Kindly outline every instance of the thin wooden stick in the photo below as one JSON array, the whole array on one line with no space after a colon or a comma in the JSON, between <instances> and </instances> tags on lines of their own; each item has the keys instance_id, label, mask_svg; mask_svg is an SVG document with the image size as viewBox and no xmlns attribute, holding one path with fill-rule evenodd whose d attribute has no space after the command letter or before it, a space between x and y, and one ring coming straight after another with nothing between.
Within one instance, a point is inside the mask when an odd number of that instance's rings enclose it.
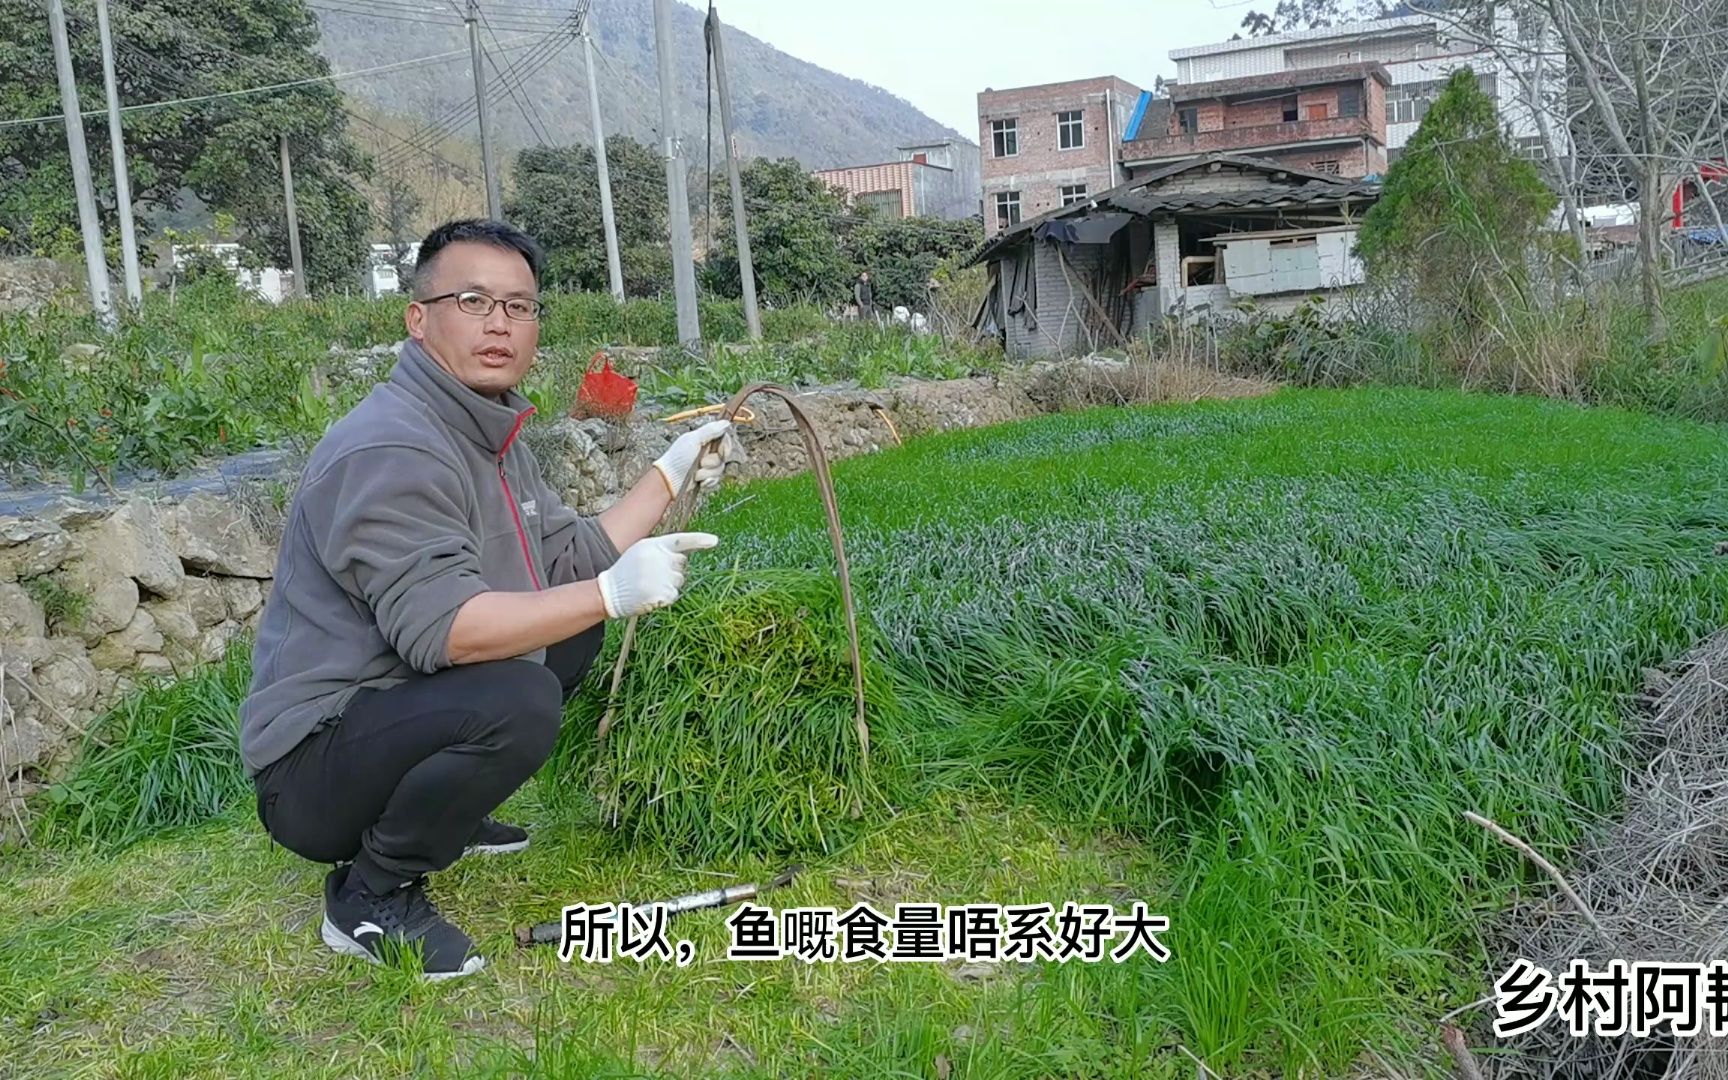
<instances>
[{"instance_id":1,"label":"thin wooden stick","mask_svg":"<svg viewBox=\"0 0 1728 1080\"><path fill-rule=\"evenodd\" d=\"M1485 1080L1468 1046L1463 1031L1454 1025L1446 1024L1442 1026L1442 1040L1456 1063L1461 1080Z\"/></svg>"},{"instance_id":2,"label":"thin wooden stick","mask_svg":"<svg viewBox=\"0 0 1728 1080\"><path fill-rule=\"evenodd\" d=\"M1612 945L1609 936L1594 914L1555 867L1529 845L1489 819L1469 811L1464 811L1465 818L1479 825L1506 843L1520 851L1546 873L1590 924L1604 944Z\"/></svg>"}]
</instances>

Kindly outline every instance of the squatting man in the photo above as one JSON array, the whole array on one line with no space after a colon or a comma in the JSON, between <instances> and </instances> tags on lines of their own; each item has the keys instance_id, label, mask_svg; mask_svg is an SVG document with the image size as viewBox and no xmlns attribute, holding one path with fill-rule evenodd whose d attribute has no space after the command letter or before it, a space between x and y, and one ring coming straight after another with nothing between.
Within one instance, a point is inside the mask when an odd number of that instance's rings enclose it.
<instances>
[{"instance_id":1,"label":"squatting man","mask_svg":"<svg viewBox=\"0 0 1728 1080\"><path fill-rule=\"evenodd\" d=\"M322 939L334 951L385 963L416 952L428 978L468 975L485 965L471 938L438 911L426 894L426 878L468 853L506 853L527 847L528 833L489 816L550 757L565 706L602 648L607 623L673 604L683 589L687 553L718 544L706 532L650 536L691 476L706 491L720 482L725 460L702 447L731 435L730 421L715 421L679 437L618 503L596 517L577 514L543 483L535 457L518 436L533 408L518 391L539 345L541 248L525 233L497 221L465 219L436 228L420 247L399 359L388 379L328 430L311 455L286 521L274 583L259 626L251 688L241 711L241 746L263 827L277 843L311 861L334 864L324 880Z\"/></svg>"}]
</instances>

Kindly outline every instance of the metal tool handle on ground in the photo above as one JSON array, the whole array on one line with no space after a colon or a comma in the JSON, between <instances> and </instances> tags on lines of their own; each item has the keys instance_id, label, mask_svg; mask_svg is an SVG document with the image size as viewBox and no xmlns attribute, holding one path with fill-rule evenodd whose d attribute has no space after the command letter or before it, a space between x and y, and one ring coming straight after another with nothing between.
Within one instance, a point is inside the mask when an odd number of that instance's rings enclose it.
<instances>
[{"instance_id":1,"label":"metal tool handle on ground","mask_svg":"<svg viewBox=\"0 0 1728 1080\"><path fill-rule=\"evenodd\" d=\"M693 893L658 902L666 908L669 917L688 911L722 907L752 899L764 892L789 884L802 869L802 865L794 865L775 877L765 886L752 883ZM520 927L514 933L519 946L526 947L537 944L557 944L562 940L563 922L544 922L532 926ZM639 909L655 906L652 904L632 905Z\"/></svg>"}]
</instances>

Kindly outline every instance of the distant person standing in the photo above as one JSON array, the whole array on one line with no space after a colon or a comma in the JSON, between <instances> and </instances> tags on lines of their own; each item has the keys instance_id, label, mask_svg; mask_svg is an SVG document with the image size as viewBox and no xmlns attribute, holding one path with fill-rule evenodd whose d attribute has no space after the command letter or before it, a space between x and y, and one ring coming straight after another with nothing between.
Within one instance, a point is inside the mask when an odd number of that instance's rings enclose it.
<instances>
[{"instance_id":1,"label":"distant person standing","mask_svg":"<svg viewBox=\"0 0 1728 1080\"><path fill-rule=\"evenodd\" d=\"M869 273L865 271L860 273L859 277L854 289L855 300L861 320L874 321L875 315L873 292Z\"/></svg>"}]
</instances>

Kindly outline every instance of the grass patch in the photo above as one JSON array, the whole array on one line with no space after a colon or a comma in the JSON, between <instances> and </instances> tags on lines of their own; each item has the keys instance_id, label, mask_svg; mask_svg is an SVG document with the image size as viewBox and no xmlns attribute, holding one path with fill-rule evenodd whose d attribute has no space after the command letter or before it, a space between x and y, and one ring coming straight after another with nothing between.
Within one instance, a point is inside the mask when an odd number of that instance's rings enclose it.
<instances>
[{"instance_id":1,"label":"grass patch","mask_svg":"<svg viewBox=\"0 0 1728 1080\"><path fill-rule=\"evenodd\" d=\"M138 846L107 862L74 851L26 856L0 894L0 919L25 931L0 952L0 1002L22 1032L45 1007L59 1014L43 1047L18 1035L25 1063L87 1056L125 1071L352 1070L549 1075L823 1075L1192 1076L1179 1042L1222 1074L1342 1075L1360 1066L1365 1042L1396 1063L1432 1056L1431 1019L1482 995L1481 918L1543 882L1519 856L1462 819L1465 809L1489 815L1559 861L1585 828L1617 813L1629 757L1626 709L1643 673L1718 628L1728 596L1728 562L1713 552L1728 523L1728 444L1715 428L1542 400L1414 391L1293 391L1223 404L1095 411L915 440L902 451L850 458L834 468L857 592L871 631L875 715L899 763L882 812L853 824L843 814L851 694L827 536L809 476L725 488L690 526L720 533L723 547L692 563L690 602L644 621L610 755L627 828L568 811L591 797L592 729L608 665L573 712L560 757L514 805L538 830L523 861L463 864L448 875L449 910L477 927L498 966L477 983L432 993L323 955L314 938L317 871L268 850L249 821ZM857 881L880 904L1144 900L1171 921L1169 964L1042 965L972 982L930 965L705 964L691 969L564 969L549 954L511 952L507 931L576 900L633 899L770 876L797 852L815 875L771 904L844 902ZM160 993L90 935L106 916L134 947L186 948L218 1000L172 1030L141 1030L136 1000ZM695 916L703 956L724 945L722 914ZM138 874L155 875L134 913L116 911ZM202 912L180 927L140 923L141 912ZM807 816L787 790L818 797Z\"/></svg>"},{"instance_id":2,"label":"grass patch","mask_svg":"<svg viewBox=\"0 0 1728 1080\"><path fill-rule=\"evenodd\" d=\"M37 830L44 843L79 843L110 852L172 830L202 824L244 802L251 790L241 765L236 717L247 692L251 671L249 642L242 637L231 643L225 660L188 679L154 683L124 700L92 727L73 776L48 788Z\"/></svg>"},{"instance_id":3,"label":"grass patch","mask_svg":"<svg viewBox=\"0 0 1728 1080\"><path fill-rule=\"evenodd\" d=\"M41 607L48 625L75 628L81 623L87 611L90 599L88 595L69 587L55 575L43 575L24 581L23 587L33 600Z\"/></svg>"},{"instance_id":4,"label":"grass patch","mask_svg":"<svg viewBox=\"0 0 1728 1080\"><path fill-rule=\"evenodd\" d=\"M480 978L433 986L331 954L317 941L322 871L273 846L241 811L190 838L150 840L119 853L35 851L9 857L0 906L9 933L0 938L0 1058L19 1075L398 1077L408 1075L553 1078L820 1075L864 1075L851 1068L875 1062L932 1076L937 1054L952 1062L954 1076L1012 1080L1059 1075L1118 1075L1113 1019L1094 1014L1089 986L1106 974L1011 964L965 972L961 965L728 962L724 911L690 913L671 925L697 947L693 965L560 963L555 948L515 949L512 926L553 916L566 903L649 899L769 876L780 866L760 859L724 860L682 870L657 855L624 850L594 826L566 824L531 784L500 813L533 829L535 845L519 856L466 859L435 879L434 898L475 933L490 961ZM844 849L812 861L791 887L772 895L775 908L821 905L844 909L864 899L890 914L895 902L1116 902L1129 889L1155 897L1159 870L1145 853L994 800L944 798L859 835ZM916 1040L902 1032L922 1014ZM1115 974L1151 962L1138 955Z\"/></svg>"},{"instance_id":5,"label":"grass patch","mask_svg":"<svg viewBox=\"0 0 1728 1080\"><path fill-rule=\"evenodd\" d=\"M592 693L579 698L544 774L556 802L599 800L602 818L633 844L697 859L773 856L833 849L865 822L877 821L903 793L901 717L897 701L881 668L868 619L860 619L873 756L867 771L855 725L854 680L840 588L832 573L763 570L747 575L713 575L673 607L642 623L617 700L616 721L601 752L595 737L621 634L610 634Z\"/></svg>"},{"instance_id":6,"label":"grass patch","mask_svg":"<svg viewBox=\"0 0 1728 1080\"><path fill-rule=\"evenodd\" d=\"M933 697L910 757L1030 798L1051 815L1132 830L1172 865L1185 960L1148 974L1153 1013L1217 1068L1340 1071L1361 1052L1362 1037L1395 1040L1405 1018L1471 1000L1482 963L1471 919L1532 883L1528 866L1460 817L1467 808L1490 816L1556 856L1617 805L1626 748L1624 706L1642 671L1715 629L1728 593L1728 565L1711 553L1728 520L1727 445L1716 430L1546 402L1434 392L1287 392L1260 401L1064 416L916 442L899 456L848 460L836 470L858 585L886 639L895 677ZM746 566L822 566L823 542L807 481L752 487L697 524L725 535L727 552Z\"/></svg>"}]
</instances>

